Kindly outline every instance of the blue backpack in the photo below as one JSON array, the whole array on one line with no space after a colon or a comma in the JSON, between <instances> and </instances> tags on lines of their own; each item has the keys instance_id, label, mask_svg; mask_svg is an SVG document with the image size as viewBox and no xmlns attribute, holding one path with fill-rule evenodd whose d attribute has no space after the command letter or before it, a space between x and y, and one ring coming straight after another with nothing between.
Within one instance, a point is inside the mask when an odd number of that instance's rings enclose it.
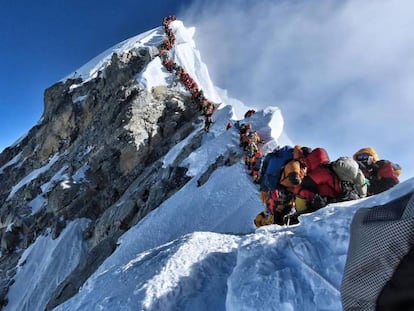
<instances>
[{"instance_id":1,"label":"blue backpack","mask_svg":"<svg viewBox=\"0 0 414 311\"><path fill-rule=\"evenodd\" d=\"M285 146L275 150L271 153L267 154L264 160L263 165L263 186L270 191L278 188L278 183L280 179L281 170L284 165L288 162L293 159L293 151L294 149L290 146Z\"/></svg>"}]
</instances>

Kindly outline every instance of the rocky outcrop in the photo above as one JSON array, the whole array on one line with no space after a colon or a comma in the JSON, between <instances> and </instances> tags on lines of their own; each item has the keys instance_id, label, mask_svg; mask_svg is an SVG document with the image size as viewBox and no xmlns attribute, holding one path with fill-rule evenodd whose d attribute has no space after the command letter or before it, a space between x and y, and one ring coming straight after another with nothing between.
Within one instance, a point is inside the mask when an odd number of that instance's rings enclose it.
<instances>
[{"instance_id":1,"label":"rocky outcrop","mask_svg":"<svg viewBox=\"0 0 414 311\"><path fill-rule=\"evenodd\" d=\"M199 187L206 183L210 177L213 172L218 168L224 166L230 166L240 162L243 157L243 153L241 152L237 152L240 150L235 150L237 151L230 151L225 155L221 155L217 158L215 162L211 164L208 168L200 177L197 181L197 186Z\"/></svg>"},{"instance_id":2,"label":"rocky outcrop","mask_svg":"<svg viewBox=\"0 0 414 311\"><path fill-rule=\"evenodd\" d=\"M49 303L49 307L55 306L73 295L99 264L114 251L117 238L124 232L182 187L190 179L186 174L186 168L173 165L166 167L162 166L162 158L175 144L188 136L199 121L197 108L189 97L165 87L158 87L149 92L139 86L134 76L142 70L153 57L154 52L146 47L123 55L113 54L109 65L94 78L87 81L72 79L57 83L44 92L44 111L41 121L17 144L6 149L0 156L0 232L2 252L0 263L2 270L0 289L0 300L4 299L22 249L26 248L40 235L50 229L55 239L70 221L77 218L87 218L92 220L83 237L89 241L90 251L74 272L58 289ZM201 132L182 151L177 159L182 159L201 144Z\"/></svg>"}]
</instances>

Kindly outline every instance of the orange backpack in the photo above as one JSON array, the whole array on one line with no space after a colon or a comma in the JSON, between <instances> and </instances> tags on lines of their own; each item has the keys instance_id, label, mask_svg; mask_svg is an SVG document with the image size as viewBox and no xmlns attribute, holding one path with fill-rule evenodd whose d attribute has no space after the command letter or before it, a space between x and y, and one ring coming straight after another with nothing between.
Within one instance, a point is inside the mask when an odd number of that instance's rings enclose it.
<instances>
[{"instance_id":1,"label":"orange backpack","mask_svg":"<svg viewBox=\"0 0 414 311\"><path fill-rule=\"evenodd\" d=\"M280 184L286 188L287 190L291 191L302 182L303 179L306 174L306 166L302 165L300 161L296 160L292 160L289 162L283 167L281 175Z\"/></svg>"}]
</instances>

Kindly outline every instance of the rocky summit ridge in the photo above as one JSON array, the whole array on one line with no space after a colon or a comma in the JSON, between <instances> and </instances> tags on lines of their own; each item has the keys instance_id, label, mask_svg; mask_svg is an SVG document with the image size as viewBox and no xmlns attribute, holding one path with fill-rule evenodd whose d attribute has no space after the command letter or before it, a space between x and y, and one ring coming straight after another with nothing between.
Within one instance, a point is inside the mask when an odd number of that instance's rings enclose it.
<instances>
[{"instance_id":1,"label":"rocky summit ridge","mask_svg":"<svg viewBox=\"0 0 414 311\"><path fill-rule=\"evenodd\" d=\"M194 150L200 146L203 133L198 108L187 92L164 85L147 86L140 77L149 64L159 56L157 45L163 35L163 29L159 27L146 36L128 42L127 48L115 50L101 62L99 68L86 77L76 72L65 79L48 88L44 94L44 111L40 121L20 140L0 153L0 228L1 246L0 269L0 296L1 306L7 304L7 293L13 279L20 256L38 237L48 233L56 239L71 220L82 218L89 220L83 234L85 251L77 266L58 287L48 303L48 308L54 307L75 294L83 283L115 249L119 236L180 189L191 177L186 174L187 168L178 165ZM168 165L163 165L162 157L174 146L185 138L189 139L173 162ZM229 161L221 157L203 176L202 183L219 165L229 165Z\"/></svg>"}]
</instances>

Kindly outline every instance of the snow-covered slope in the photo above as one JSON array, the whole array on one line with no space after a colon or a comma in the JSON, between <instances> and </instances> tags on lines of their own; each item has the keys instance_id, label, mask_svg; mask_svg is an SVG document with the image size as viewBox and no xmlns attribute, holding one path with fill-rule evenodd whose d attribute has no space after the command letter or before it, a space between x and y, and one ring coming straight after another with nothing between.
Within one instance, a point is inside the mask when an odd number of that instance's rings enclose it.
<instances>
[{"instance_id":1,"label":"snow-covered slope","mask_svg":"<svg viewBox=\"0 0 414 311\"><path fill-rule=\"evenodd\" d=\"M85 251L85 243L82 238L82 233L86 228L89 221L85 219L79 219L68 226L55 241L49 236L40 236L33 245L26 250L20 260L17 269L17 273L14 279L15 281L8 294L8 304L5 310L43 310L49 300L51 295L55 289L77 265L81 256Z\"/></svg>"},{"instance_id":2,"label":"snow-covered slope","mask_svg":"<svg viewBox=\"0 0 414 311\"><path fill-rule=\"evenodd\" d=\"M177 197L175 203L171 201L153 212L142 222L123 236L116 251L87 282L76 296L55 310L276 310L305 310L342 310L339 290L347 252L350 222L354 213L359 208L380 205L414 190L413 178L384 193L367 199L330 205L313 214L302 216L300 225L282 228L276 225L254 230L251 224L252 217L260 208L260 204L256 204L257 190L248 187L247 181L237 182L238 186L247 188L226 188L219 194L209 193L212 198L225 196L239 204L239 208L228 206L218 206L207 200L212 206L201 204L202 209L197 207L201 200L193 199L206 195L195 188L185 191L189 197ZM244 180L244 171L239 167L218 172L212 182L222 185L234 178ZM51 266L51 270L38 269L33 283L39 280L50 281L56 279L61 271ZM27 264L20 268L17 278L24 279L30 275L33 280L31 257L27 257ZM67 258L74 242L65 240L59 258ZM227 227L232 230L251 231L245 234L223 233ZM39 302L31 301L31 310L41 310ZM243 205L237 200L251 196L251 200ZM30 310L8 307L4 310ZM39 252L43 252L42 248L33 247ZM189 211L191 205L194 211ZM56 274L49 274L54 270Z\"/></svg>"},{"instance_id":3,"label":"snow-covered slope","mask_svg":"<svg viewBox=\"0 0 414 311\"><path fill-rule=\"evenodd\" d=\"M198 83L208 99L223 104L213 116L214 123L209 133L204 134L202 144L179 164L188 168L187 174L192 178L185 186L123 235L116 250L85 283L77 295L54 310L268 310L341 310L339 288L348 246L350 221L357 208L382 204L414 189L414 178L382 194L362 200L331 205L313 214L302 217L299 225L289 227L269 226L256 230L252 219L263 209L258 190L245 168L242 158L235 165L225 165L215 170L204 184L197 183L209 167L220 157L230 157L240 151L238 130L234 127L226 131L226 124L235 117L234 113L247 106L227 97L224 92L216 88L211 80L192 39L194 29L186 29L179 20L171 24L177 39L175 46L170 52L175 62L182 66ZM10 303L3 310L44 310L48 299L37 299L38 292L43 289L42 295L51 295L53 291L46 285L64 279L67 273L61 266L63 261L76 259L84 244L77 231L85 226L85 220L75 220L58 239L53 241L51 236L39 237L32 247L24 251L25 264L20 266L8 296ZM108 64L112 51L123 52L142 46L158 46L162 40L163 29L160 27L125 41L104 53L69 76L81 75L84 81L94 76ZM278 107L270 107L256 113L248 120L266 142L262 147L265 152L271 150L277 144L291 144L283 130L283 117ZM146 89L161 85L170 87L175 77L163 69L159 58L155 58L136 78ZM179 153L202 128L198 129L185 140L176 145L163 159L164 166L176 164ZM22 280L31 280L32 285L28 289ZM181 85L173 87L186 92ZM48 260L44 260L43 253L49 254ZM73 239L66 238L72 231ZM124 204L121 198L117 205Z\"/></svg>"},{"instance_id":4,"label":"snow-covered slope","mask_svg":"<svg viewBox=\"0 0 414 311\"><path fill-rule=\"evenodd\" d=\"M181 21L174 21L169 25L176 37L176 42L174 47L171 51L171 58L183 67L198 84L203 91L207 98L215 102L221 102L221 98L218 93L218 91L210 79L206 65L201 60L200 53L195 48L195 43L192 38L196 28L186 28ZM151 30L128 39L110 48L94 58L74 72L65 77L62 81L71 78L82 78L84 83L97 76L111 62L112 53L120 54L135 51L142 47L148 47L152 49L152 53L157 53L157 49L160 45L165 37L165 32L164 27L158 27ZM147 67L143 72L137 75L137 80L149 90L153 87L163 85L168 86L172 84L174 76L166 71L163 67L159 58L155 58Z\"/></svg>"}]
</instances>

